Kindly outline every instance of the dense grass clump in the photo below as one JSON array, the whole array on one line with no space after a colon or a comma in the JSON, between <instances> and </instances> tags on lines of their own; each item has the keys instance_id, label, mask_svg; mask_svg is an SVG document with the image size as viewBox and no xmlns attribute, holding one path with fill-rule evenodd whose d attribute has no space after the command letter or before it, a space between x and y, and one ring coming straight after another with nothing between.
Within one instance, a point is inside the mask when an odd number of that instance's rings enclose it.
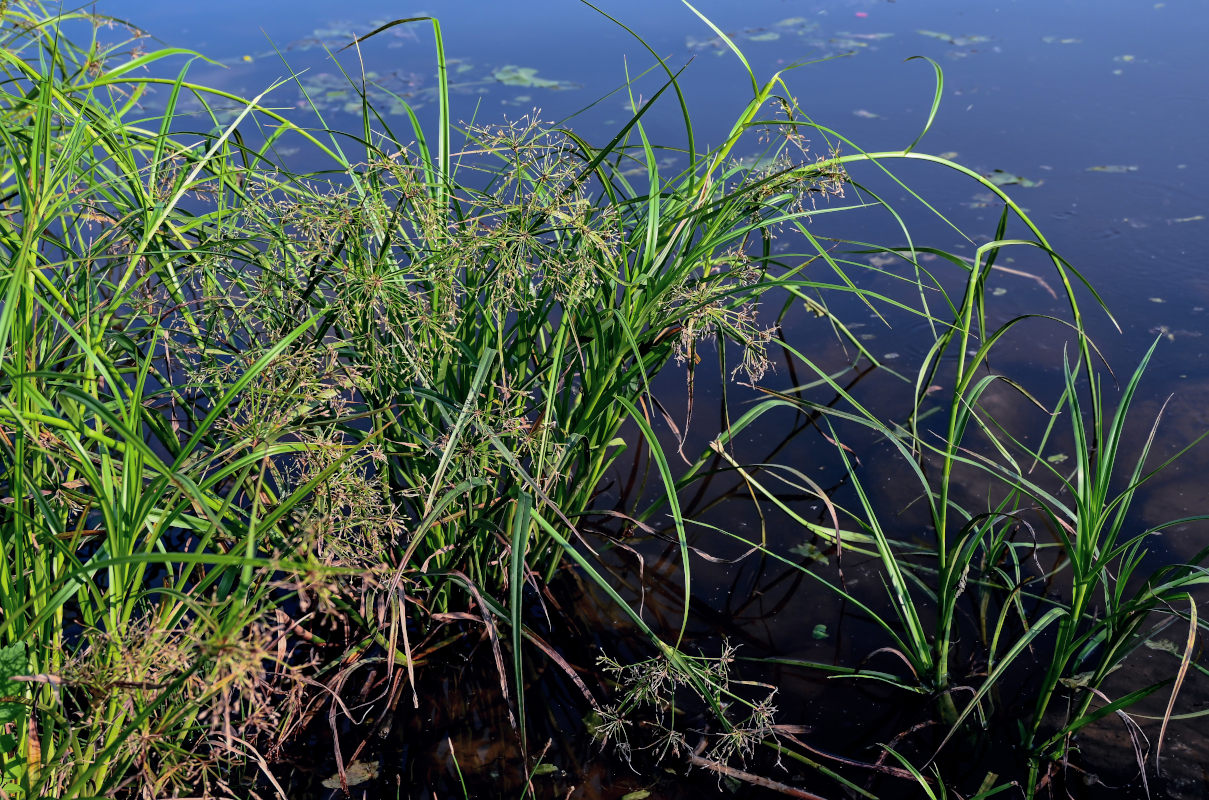
<instances>
[{"instance_id":1,"label":"dense grass clump","mask_svg":"<svg viewBox=\"0 0 1209 800\"><path fill-rule=\"evenodd\" d=\"M1108 426L1097 382L1085 428L1078 373L1092 370L1070 268L1002 191L971 171L913 149L868 154L804 116L779 73L761 84L742 57L754 91L719 148L700 153L675 73L652 53L667 83L601 146L531 116L503 125L457 125L451 120L440 24L424 17L435 35L440 104L435 129L395 130L365 99L359 132L306 128L266 106L189 82L189 61L170 79L156 72L187 52L107 43L97 35L107 19L16 2L3 6L0 99L0 386L0 547L0 790L7 796L232 796L258 786L288 796L277 758L321 717L330 720L337 787L350 784L340 735L361 718L343 702L355 677L387 689L365 704L384 715L404 697L418 707L417 675L470 633L484 636L521 750L527 749L526 663L549 660L587 695L598 739L639 748L638 731L657 731L657 753L761 785L788 788L740 769L765 744L860 795L869 790L810 756L795 727L777 723L771 693L733 676L734 653L688 654L692 550L678 496L717 460L828 547L875 555L892 596L893 617L878 613L819 568L809 573L869 613L909 670L876 679L935 700L936 715L957 732L1023 652L1057 634L1021 740L1031 757L1030 793L1076 729L1161 687L1091 708L1108 673L1147 637L1143 624L1187 601L1201 573L1191 565L1160 572L1138 591L1119 589L1140 565L1143 536L1123 535L1124 510L1143 475L1141 462L1116 500L1106 494L1124 411ZM845 403L817 407L798 389L773 396L727 424L710 452L677 476L657 437L652 379L669 363L695 363L700 342L718 343L721 381L761 382L776 329L757 309L769 294L802 302L872 361L828 306L838 296L926 319L937 334L899 425L867 410L811 357L779 343ZM1022 447L977 411L980 394L1005 377L986 373L987 356L1006 329L987 329L984 284L1000 250L1026 245L1046 253L1065 292L1077 354L1062 393L1080 451L1079 469L1052 475L1077 499L1073 505L1019 467ZM1005 203L1000 230L972 261L934 250L961 280L928 274L915 247L874 248L898 258L918 306L864 288L851 243L823 236L821 214L889 209L849 172L864 166L885 177L893 160L930 161L976 180ZM761 481L775 467L743 467L728 446L765 412L786 406L820 419L853 477L859 511L828 504L832 526L802 519ZM650 656L627 664L603 658L594 682L615 690L603 704L533 621L559 614L555 576L579 574L620 610ZM684 576L678 622L665 631L621 597L599 554L610 543L584 523L605 516L646 532L658 510ZM920 488L936 540L926 557L896 538L863 486L840 433L854 425L888 440ZM655 510L596 507L618 457L644 445L662 494ZM951 665L962 604L976 599L990 659L984 683L963 700ZM678 97L689 165L669 174L643 129L644 114ZM984 513L957 508L948 491L955 471L971 466L1008 489L1000 506ZM1013 523L1029 513L1056 533L1054 574L1033 574ZM953 388L939 440L920 425L929 385L945 378ZM300 174L274 155L290 139L322 155L323 167ZM707 752L688 740L682 705L697 703L711 722ZM1069 563L1073 593L1024 608ZM944 788L906 756L889 774ZM791 258L773 252L776 236L794 236L808 251ZM1074 711L1055 724L1053 702L1070 687ZM758 141L766 154L754 168L733 157ZM1006 237L1009 215L1031 238ZM988 435L991 447L970 446L973 429ZM862 667L827 667L842 674L871 677ZM776 560L767 541L749 544Z\"/></svg>"}]
</instances>

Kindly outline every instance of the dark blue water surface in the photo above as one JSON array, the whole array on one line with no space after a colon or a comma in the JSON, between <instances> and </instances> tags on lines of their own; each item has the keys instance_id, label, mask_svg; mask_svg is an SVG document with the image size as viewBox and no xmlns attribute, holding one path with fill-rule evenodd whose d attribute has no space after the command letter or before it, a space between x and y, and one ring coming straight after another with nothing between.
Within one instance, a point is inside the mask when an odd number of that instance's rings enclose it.
<instances>
[{"instance_id":1,"label":"dark blue water surface","mask_svg":"<svg viewBox=\"0 0 1209 800\"><path fill-rule=\"evenodd\" d=\"M1140 445L1164 398L1174 393L1158 438L1158 451L1168 455L1209 428L1209 161L1204 144L1209 126L1209 4L1201 0L818 0L701 0L697 7L741 46L759 79L799 63L784 76L807 114L869 151L902 148L918 135L933 100L934 72L919 55L934 59L945 71L940 117L919 147L989 175L1000 171L1020 179L1006 188L1041 227L1053 246L1096 287L1119 324L1120 330L1082 294L1095 340L1118 376L1127 376L1156 337L1162 338L1137 407ZM449 0L424 6L405 2L306 0L212 0L203 4L100 0L96 11L130 20L171 45L191 47L222 64L196 64L193 78L250 96L294 70L331 127L358 125L359 107L326 54L391 19L430 14L441 21L454 89L454 118L491 123L535 113L550 121L564 120L590 141L602 144L630 114L626 92L609 94L654 63L646 48L602 13L574 0ZM675 68L692 61L682 77L700 146L717 145L752 92L746 71L708 26L677 0L599 0L601 9L629 26ZM811 637L816 625L842 612L833 596L797 600L796 613L770 619L760 609L728 605L760 582L759 569L702 565L697 573L718 612L778 654L853 662L861 657ZM385 32L362 47L363 67L430 121L435 108L435 58L431 27L417 22ZM993 237L999 210L981 188L942 169L901 169L910 185L979 243ZM1154 482L1138 503L1139 525L1209 511L1209 454L1200 448ZM1063 336L1048 336L1045 327L1007 342L997 368L1026 375L1056 400ZM997 275L994 286L1007 315L1024 311L1062 315L1065 307L1028 276ZM914 366L929 342L910 327L890 331L864 319L872 352ZM895 190L920 243L972 255L973 246ZM671 99L648 119L647 135L657 144L683 145L683 124ZM885 218L854 220L827 229L855 239L901 244L901 237ZM1204 531L1185 526L1156 545L1160 558L1188 556L1203 547ZM1009 266L1055 281L1042 256L1014 253ZM298 85L284 85L270 96L269 105L305 107ZM653 73L635 83L636 98L658 90L661 78ZM789 447L778 456L807 470L812 456ZM717 433L716 414L705 421L698 449ZM408 118L397 112L386 117L403 140ZM344 52L341 63L355 74L361 69L353 52ZM881 491L893 497L896 479L887 467ZM537 85L514 86L500 80L529 74ZM860 325L867 312L854 305L847 320ZM754 535L754 521L723 520ZM880 475L875 453L865 462L872 475ZM760 432L775 446L778 431ZM785 324L791 339L799 322Z\"/></svg>"},{"instance_id":2,"label":"dark blue water surface","mask_svg":"<svg viewBox=\"0 0 1209 800\"><path fill-rule=\"evenodd\" d=\"M1209 299L1206 259L1209 236L1209 166L1202 144L1209 121L1209 75L1203 43L1209 39L1209 5L1191 0L1164 2L1041 0L1005 2L830 0L754 0L742 3L702 0L697 7L740 44L760 79L790 65L824 59L785 74L806 113L868 150L901 148L918 134L932 99L933 75L926 63L903 61L914 54L934 58L945 70L945 87L940 116L921 147L986 173L1001 169L1037 185L1009 187L1061 253L1092 281L1122 325L1122 336L1097 317L1092 325L1117 369L1128 369L1155 335L1171 334L1155 361L1155 374L1209 387L1203 319ZM194 77L249 95L295 70L331 126L352 125L356 117L339 109L355 101L322 48L337 49L384 21L429 13L440 17L455 88L455 119L496 122L539 110L541 118L557 122L600 100L568 123L590 139L602 140L629 116L624 92L600 99L653 62L637 40L594 9L573 0L526 0L522 2L447 2L424 6L392 2L216 2L173 4L110 0L96 10L133 21L169 44L194 48L225 66L197 65ZM742 66L689 9L675 0L603 0L600 9L627 24L675 67L693 61L682 77L701 146L718 143L751 92ZM423 22L393 29L365 44L364 68L424 114L432 111L435 74L432 34ZM979 190L935 169L905 172L914 187L970 232L991 235L997 208L983 209ZM648 120L652 140L670 146L684 143L676 106L670 102ZM556 81L554 88L503 85L496 79L507 66L535 69L537 81ZM283 106L304 104L297 85L285 85L269 96ZM654 93L660 80L652 75L637 84L636 95ZM345 52L345 68L358 72L356 58ZM396 133L406 130L406 118L395 114ZM956 247L956 239L928 243Z\"/></svg>"}]
</instances>

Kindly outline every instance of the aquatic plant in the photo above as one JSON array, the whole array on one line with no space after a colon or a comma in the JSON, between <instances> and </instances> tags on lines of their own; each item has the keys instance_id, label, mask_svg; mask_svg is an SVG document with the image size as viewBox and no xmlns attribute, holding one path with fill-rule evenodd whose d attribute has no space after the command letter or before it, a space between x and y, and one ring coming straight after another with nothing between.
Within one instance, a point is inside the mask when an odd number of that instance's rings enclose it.
<instances>
[{"instance_id":1,"label":"aquatic plant","mask_svg":"<svg viewBox=\"0 0 1209 800\"><path fill-rule=\"evenodd\" d=\"M0 386L0 548L0 790L10 797L212 793L255 772L284 796L268 756L329 702L339 788L350 784L336 727L345 686L360 670L390 686L376 702L391 710L408 689L417 706L416 671L473 628L484 633L522 750L527 744L526 662L547 658L579 680L535 622L552 608L557 575L574 570L622 613L650 656L599 664L618 696L598 706L597 735L619 741L643 714L654 715L663 749L725 776L752 778L734 765L765 745L867 795L857 784L813 760L792 727L773 722L772 696L731 675L733 654L688 654L692 552L680 497L715 456L827 546L876 555L891 593L893 615L880 615L840 585L832 587L874 618L912 673L876 678L936 698L951 729L985 709L999 682L1029 648L1056 640L1024 741L1037 760L1062 756L1066 735L1160 686L1091 708L1108 674L1147 634L1140 628L1201 578L1193 566L1170 568L1132 594L1113 579L1138 572L1145 537L1123 536L1124 511L1143 476L1144 453L1123 495L1107 495L1128 395L1108 428L1097 384L1090 396L1091 435L1082 428L1078 375L1092 364L1070 269L994 180L914 148L869 153L804 115L780 72L761 82L732 38L701 17L719 47L740 59L753 91L719 147L702 152L675 69L647 48L664 82L602 146L532 115L501 125L454 123L441 25L433 18L383 21L356 43L422 23L435 33L436 121L428 125L395 93L347 74L341 109L360 113L360 131L338 131L312 102L313 129L250 100L189 82L189 62L172 79L142 71L191 52L105 43L106 18L15 1L3 7L0 209ZM827 305L837 297L923 319L938 332L898 426L867 410L807 353L780 342L847 406L815 406L794 391L774 396L728 424L710 452L677 476L655 432L661 408L651 382L670 363L695 365L702 341L718 343L720 380L760 381L775 332L757 306L772 293L825 318L860 355L877 362ZM977 411L983 393L1010 380L985 370L991 347L1022 319L988 330L984 286L1000 250L1029 245L1049 257L1067 299L1078 353L1063 394L1076 438L1078 469L1072 478L1048 468L1078 501L1072 506L1020 467L1021 455L1041 459ZM727 447L765 412L787 407L817 415L837 444L851 425L885 436L919 484L936 541L928 559L898 539L842 443L838 455L853 476L855 511L826 500L834 525L805 521L760 482L771 468L739 465ZM899 186L894 161L932 163L965 175L1006 205L998 235L972 259L911 246L874 249L896 257L915 303L867 289L839 247L866 247L823 235L824 213L887 212L910 243L903 217L850 171L865 166ZM605 516L647 532L654 514L666 514L683 578L677 621L664 631L623 597L599 551L611 543L584 523ZM1017 523L1030 513L1054 531L1075 591L1061 602L1036 595ZM647 449L661 496L645 509L600 508L602 492L622 453ZM988 678L963 708L952 666L963 604L975 601L985 638ZM684 128L679 172L647 135L646 114L674 97ZM955 476L975 469L1006 489L991 510L974 513L955 504ZM706 757L688 749L681 726L686 697L701 705L714 727ZM953 384L936 441L921 424L930 386L944 368ZM289 139L324 160L316 169L292 169L275 155ZM932 254L962 271L962 298L923 265ZM772 243L790 233L810 249L789 261ZM533 71L505 68L497 80L543 84ZM1073 714L1055 723L1054 699L1071 689ZM1034 238L1006 238L1009 211ZM154 86L167 96L153 113L139 105ZM940 70L924 134L936 115L943 86ZM411 124L396 132L385 115L401 109ZM908 761L896 777L928 778ZM992 445L972 450L975 432Z\"/></svg>"}]
</instances>

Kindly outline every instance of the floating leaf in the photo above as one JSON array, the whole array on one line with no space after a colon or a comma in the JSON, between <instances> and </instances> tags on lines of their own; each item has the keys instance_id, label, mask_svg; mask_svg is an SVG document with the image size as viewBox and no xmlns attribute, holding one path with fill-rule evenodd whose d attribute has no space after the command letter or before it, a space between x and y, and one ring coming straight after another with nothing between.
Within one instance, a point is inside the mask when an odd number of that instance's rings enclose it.
<instances>
[{"instance_id":1,"label":"floating leaf","mask_svg":"<svg viewBox=\"0 0 1209 800\"><path fill-rule=\"evenodd\" d=\"M1060 464L1068 460L1069 456L1062 453L1057 453L1046 458L1047 462L1054 465Z\"/></svg>"},{"instance_id":2,"label":"floating leaf","mask_svg":"<svg viewBox=\"0 0 1209 800\"><path fill-rule=\"evenodd\" d=\"M859 109L852 112L855 116L866 119L877 119L881 116L865 109Z\"/></svg>"},{"instance_id":3,"label":"floating leaf","mask_svg":"<svg viewBox=\"0 0 1209 800\"><path fill-rule=\"evenodd\" d=\"M647 790L643 789L639 789L622 796L621 800L644 800L650 797L651 793Z\"/></svg>"},{"instance_id":4,"label":"floating leaf","mask_svg":"<svg viewBox=\"0 0 1209 800\"><path fill-rule=\"evenodd\" d=\"M760 33L751 35L747 37L750 41L756 42L771 41L779 39L781 35L780 33L773 31L767 31Z\"/></svg>"},{"instance_id":5,"label":"floating leaf","mask_svg":"<svg viewBox=\"0 0 1209 800\"><path fill-rule=\"evenodd\" d=\"M1049 44L1061 44L1065 45L1081 43L1082 39L1071 37L1045 36L1040 40L1044 43Z\"/></svg>"},{"instance_id":6,"label":"floating leaf","mask_svg":"<svg viewBox=\"0 0 1209 800\"><path fill-rule=\"evenodd\" d=\"M826 639L829 634L826 624L819 624L815 625L812 631L812 635L814 639L819 640Z\"/></svg>"},{"instance_id":7,"label":"floating leaf","mask_svg":"<svg viewBox=\"0 0 1209 800\"><path fill-rule=\"evenodd\" d=\"M790 17L774 23L772 27L790 29L794 32L800 35L806 32L818 30L819 26L818 23L803 17Z\"/></svg>"},{"instance_id":8,"label":"floating leaf","mask_svg":"<svg viewBox=\"0 0 1209 800\"><path fill-rule=\"evenodd\" d=\"M984 175L994 186L1018 185L1024 188L1032 188L1041 185L1043 181L1030 179L998 169L994 169L991 173Z\"/></svg>"},{"instance_id":9,"label":"floating leaf","mask_svg":"<svg viewBox=\"0 0 1209 800\"><path fill-rule=\"evenodd\" d=\"M1158 297L1151 297L1147 299L1153 303L1159 304L1166 303L1165 299Z\"/></svg>"},{"instance_id":10,"label":"floating leaf","mask_svg":"<svg viewBox=\"0 0 1209 800\"><path fill-rule=\"evenodd\" d=\"M531 772L531 776L540 776L553 773L557 773L559 770L553 763L543 762L535 766Z\"/></svg>"},{"instance_id":11,"label":"floating leaf","mask_svg":"<svg viewBox=\"0 0 1209 800\"><path fill-rule=\"evenodd\" d=\"M370 781L378 777L379 773L379 762L369 762L355 761L347 766L345 770L345 777L347 785L351 787ZM330 789L341 789L340 777L338 773L322 781L322 787Z\"/></svg>"},{"instance_id":12,"label":"floating leaf","mask_svg":"<svg viewBox=\"0 0 1209 800\"><path fill-rule=\"evenodd\" d=\"M793 554L800 556L809 560L818 560L824 558L825 554L821 550L811 543L807 542L790 547L789 551Z\"/></svg>"},{"instance_id":13,"label":"floating leaf","mask_svg":"<svg viewBox=\"0 0 1209 800\"><path fill-rule=\"evenodd\" d=\"M1135 165L1098 165L1089 167L1085 171L1109 173L1125 173L1138 171L1139 167Z\"/></svg>"},{"instance_id":14,"label":"floating leaf","mask_svg":"<svg viewBox=\"0 0 1209 800\"><path fill-rule=\"evenodd\" d=\"M1001 296L1007 294L1007 289L1003 287L997 287L992 290L992 296Z\"/></svg>"},{"instance_id":15,"label":"floating leaf","mask_svg":"<svg viewBox=\"0 0 1209 800\"><path fill-rule=\"evenodd\" d=\"M564 89L577 88L577 85L570 82L556 80L540 77L536 68L507 65L493 71L491 77L496 81L507 85L528 88Z\"/></svg>"},{"instance_id":16,"label":"floating leaf","mask_svg":"<svg viewBox=\"0 0 1209 800\"><path fill-rule=\"evenodd\" d=\"M916 32L921 35L947 42L954 45L963 47L968 45L982 43L991 41L990 37L979 35L954 36L946 33L928 30L919 30Z\"/></svg>"},{"instance_id":17,"label":"floating leaf","mask_svg":"<svg viewBox=\"0 0 1209 800\"><path fill-rule=\"evenodd\" d=\"M893 360L899 358L900 354L896 352L889 352L882 355L883 360Z\"/></svg>"},{"instance_id":18,"label":"floating leaf","mask_svg":"<svg viewBox=\"0 0 1209 800\"><path fill-rule=\"evenodd\" d=\"M835 35L841 37L873 41L876 41L892 37L894 33L862 33L840 32Z\"/></svg>"},{"instance_id":19,"label":"floating leaf","mask_svg":"<svg viewBox=\"0 0 1209 800\"><path fill-rule=\"evenodd\" d=\"M1168 640L1162 639L1157 640L1149 639L1143 640L1143 645L1149 649L1162 652L1166 652L1181 658L1183 657L1183 653L1177 644Z\"/></svg>"}]
</instances>

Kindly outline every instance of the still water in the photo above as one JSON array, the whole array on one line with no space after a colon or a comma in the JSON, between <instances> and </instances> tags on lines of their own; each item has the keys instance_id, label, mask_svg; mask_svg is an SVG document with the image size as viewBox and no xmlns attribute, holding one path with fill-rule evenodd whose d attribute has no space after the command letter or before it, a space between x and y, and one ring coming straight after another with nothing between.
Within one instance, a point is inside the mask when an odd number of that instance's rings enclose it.
<instances>
[{"instance_id":1,"label":"still water","mask_svg":"<svg viewBox=\"0 0 1209 800\"><path fill-rule=\"evenodd\" d=\"M1121 335L1099 314L1089 321L1116 369L1130 369L1155 335L1164 337L1148 382L1155 395L1199 393L1209 387L1209 340L1203 336L1209 298L1209 162L1202 147L1209 118L1209 67L1204 58L1209 32L1209 6L1197 0L1163 2L1052 0L985 2L898 0L757 0L739 3L702 0L697 8L735 38L760 78L795 64L785 77L807 114L868 150L900 148L915 138L927 114L933 91L932 71L916 55L934 58L946 72L940 116L920 148L1012 182L1007 186L1062 254L1093 283L1121 324ZM537 111L543 119L568 123L591 140L602 139L628 117L629 101L619 87L652 64L649 54L632 36L591 7L573 0L451 1L425 6L367 0L342 5L310 0L169 4L127 0L102 0L96 10L135 22L170 45L194 48L223 66L197 65L193 76L251 96L293 71L330 126L352 125L356 97L325 54L391 19L430 13L440 18L450 63L456 119L495 122ZM701 145L717 144L751 91L742 67L703 22L676 0L604 0L600 9L629 26L674 67L692 61L682 78ZM361 49L364 71L376 75L382 107L399 109L393 93L424 112L432 109L435 74L431 33L421 24L395 27ZM934 170L906 175L909 183L967 231L991 235L997 212L981 193ZM652 140L676 146L684 141L675 105L648 119ZM269 97L281 107L304 105L303 90L288 82ZM659 88L656 75L637 81L636 98ZM355 75L362 69L347 51L344 66ZM395 114L396 132L406 131L406 117ZM952 237L931 244L957 247Z\"/></svg>"},{"instance_id":2,"label":"still water","mask_svg":"<svg viewBox=\"0 0 1209 800\"><path fill-rule=\"evenodd\" d=\"M1127 376L1156 337L1161 340L1137 405L1139 419L1152 419L1166 396L1173 395L1158 436L1158 453L1171 454L1209 427L1209 164L1203 144L1209 123L1209 5L1202 0L1001 0L819 0L700 1L696 7L735 39L761 79L780 69L808 115L867 150L899 149L916 138L933 98L933 73L920 54L941 64L945 83L939 118L920 146L1001 181L1061 253L1097 290L1121 328L1084 298L1094 339L1118 376ZM314 102L328 127L353 126L360 104L326 53L392 19L430 14L441 19L454 93L454 119L496 122L534 113L600 143L630 116L624 82L652 66L650 54L632 35L588 5L570 0L451 0L427 6L369 0L340 4L316 0L184 3L101 0L95 10L131 21L173 46L190 46L219 63L196 65L193 78L249 97L294 72L300 77L270 94L269 105L298 109ZM725 633L758 655L850 662L860 658L861 622L832 597L815 595L772 566L702 564L695 575L703 611L698 634ZM601 10L629 26L675 68L691 61L682 78L700 145L718 144L748 97L751 83L735 57L689 9L675 0L600 0ZM434 110L434 52L430 28L410 24L393 28L341 57L346 69L379 84L374 97L401 135L408 123L398 102L405 99L425 121ZM902 170L905 181L978 242L993 237L998 211L985 192L940 170ZM1209 511L1209 448L1199 448L1147 489L1139 506L1139 525ZM830 705L821 686L785 673L769 676L781 685L786 717L812 723L840 713L877 715L879 695L849 693ZM1049 370L1056 399L1063 337L1046 337L1043 327L1037 336L1010 343L997 367L1044 382ZM851 323L867 326L866 343L880 358L912 365L923 355L910 327L888 331L853 307ZM1044 284L1024 275L1002 279L995 289L1011 312L1064 313ZM783 428L757 430L747 457L813 467L812 455L787 441ZM1165 538L1155 559L1187 557L1204 546L1204 531L1187 525ZM652 141L683 145L683 125L673 103L647 119ZM929 245L969 254L973 247L922 213L918 238ZM717 431L717 413L698 410L690 441L699 451ZM677 567L655 550L647 567L674 587ZM752 524L731 511L704 508L700 518L739 527ZM886 229L838 231L854 239L889 242ZM892 498L896 481L869 459L882 491ZM659 89L657 75L635 81L635 99ZM1022 272L1042 274L1043 261L1016 264ZM787 337L815 335L789 320ZM820 484L836 466L822 458ZM601 796L617 795L597 775ZM877 576L851 573L852 585ZM645 598L657 616L661 597ZM676 590L665 589L672 616Z\"/></svg>"}]
</instances>

